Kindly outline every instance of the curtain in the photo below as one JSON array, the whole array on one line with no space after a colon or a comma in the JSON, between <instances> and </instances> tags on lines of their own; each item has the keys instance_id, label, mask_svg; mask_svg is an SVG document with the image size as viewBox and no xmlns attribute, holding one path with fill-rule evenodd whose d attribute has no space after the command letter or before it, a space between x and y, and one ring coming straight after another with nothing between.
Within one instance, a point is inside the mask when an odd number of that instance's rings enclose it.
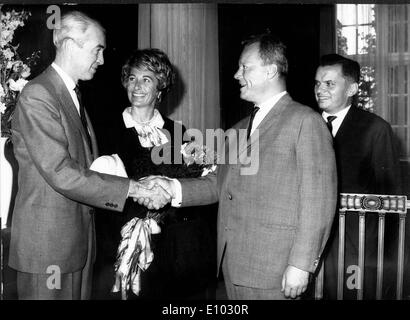
<instances>
[{"instance_id":1,"label":"curtain","mask_svg":"<svg viewBox=\"0 0 410 320\"><path fill-rule=\"evenodd\" d=\"M410 131L409 94L409 83L408 79L410 63L409 40L409 21L410 5L375 5L376 52L376 85L377 89L376 94L377 107L380 115L390 122L396 135L400 141L402 158L409 160L410 154L410 142L409 135Z\"/></svg>"},{"instance_id":2,"label":"curtain","mask_svg":"<svg viewBox=\"0 0 410 320\"><path fill-rule=\"evenodd\" d=\"M188 128L194 128L202 130L220 128L219 68L218 45L218 17L216 4L188 4L139 4L139 13L138 44L140 49L150 47L162 49L168 55L178 74L178 80L164 102L161 110L174 120L181 121Z\"/></svg>"}]
</instances>

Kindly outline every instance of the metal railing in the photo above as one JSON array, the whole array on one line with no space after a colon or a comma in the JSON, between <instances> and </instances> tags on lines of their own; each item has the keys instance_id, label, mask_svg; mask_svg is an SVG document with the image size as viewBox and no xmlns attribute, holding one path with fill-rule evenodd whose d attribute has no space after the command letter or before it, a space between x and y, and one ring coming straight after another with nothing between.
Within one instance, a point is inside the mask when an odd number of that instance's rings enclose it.
<instances>
[{"instance_id":1,"label":"metal railing","mask_svg":"<svg viewBox=\"0 0 410 320\"><path fill-rule=\"evenodd\" d=\"M376 295L376 299L382 299L383 276L384 248L385 228L385 222L386 214L399 214L399 230L396 287L396 299L401 301L403 292L404 255L405 233L405 224L407 211L410 207L410 202L406 196L388 195L358 194L348 194L344 193L340 195L339 220L338 259L337 286L337 300L343 300L345 244L345 220L346 214L358 214L359 218L359 243L358 264L359 270L362 270L359 280L359 284L357 294L357 300L363 300L363 290L365 246L365 227L366 215L370 213L378 213L378 237ZM320 269L315 281L315 299L323 299L324 275L324 269L325 267L323 260Z\"/></svg>"}]
</instances>

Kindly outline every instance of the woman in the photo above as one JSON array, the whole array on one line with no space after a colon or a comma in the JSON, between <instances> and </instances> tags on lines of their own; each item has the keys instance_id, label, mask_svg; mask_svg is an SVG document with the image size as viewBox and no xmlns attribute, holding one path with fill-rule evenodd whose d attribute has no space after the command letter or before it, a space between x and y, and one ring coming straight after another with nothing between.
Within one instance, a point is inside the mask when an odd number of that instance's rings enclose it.
<instances>
[{"instance_id":1,"label":"woman","mask_svg":"<svg viewBox=\"0 0 410 320\"><path fill-rule=\"evenodd\" d=\"M163 151L172 151L176 147L182 144L182 135L185 131L185 127L162 115L157 108L163 97L169 90L175 79L175 74L168 58L165 53L157 49L136 50L129 58L122 69L122 83L126 91L130 104L122 114L124 126L119 138L116 152L122 161L128 177L138 180L149 175L162 174L164 167L170 165L154 163L151 151L157 147L161 147ZM138 298L151 299L185 297L204 287L214 271L213 259L213 241L210 235L209 228L199 216L199 208L177 209L168 206L161 211L161 233L152 235L151 241L154 258L148 269L141 274L141 290ZM116 233L120 236L120 228L134 217L144 218L147 214L146 208L129 199L126 204L123 215L119 215ZM129 298L137 298L130 291Z\"/></svg>"}]
</instances>

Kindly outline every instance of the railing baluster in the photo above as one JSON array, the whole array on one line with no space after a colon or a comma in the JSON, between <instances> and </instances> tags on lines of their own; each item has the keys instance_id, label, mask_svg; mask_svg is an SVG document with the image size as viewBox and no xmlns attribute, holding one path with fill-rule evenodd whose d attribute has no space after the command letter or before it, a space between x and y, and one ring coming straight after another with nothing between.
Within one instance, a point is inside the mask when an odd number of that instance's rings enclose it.
<instances>
[{"instance_id":1,"label":"railing baluster","mask_svg":"<svg viewBox=\"0 0 410 320\"><path fill-rule=\"evenodd\" d=\"M403 278L404 260L404 249L405 231L405 227L406 213L404 213L399 215L400 219L399 224L399 233L398 254L398 259L397 284L396 299L401 301L402 297Z\"/></svg>"},{"instance_id":2,"label":"railing baluster","mask_svg":"<svg viewBox=\"0 0 410 320\"><path fill-rule=\"evenodd\" d=\"M364 273L364 261L365 239L365 212L360 210L359 215L359 252L358 263L360 275L359 280L359 285L357 293L357 300L361 300L363 299L363 295Z\"/></svg>"},{"instance_id":3,"label":"railing baluster","mask_svg":"<svg viewBox=\"0 0 410 320\"><path fill-rule=\"evenodd\" d=\"M399 214L399 241L398 246L396 300L401 300L403 293L404 255L405 235L405 226L407 210L410 209L410 202L406 196L388 195L360 194L350 194L340 193L339 224L338 268L337 275L337 299L342 301L344 288L345 248L345 218L346 212L355 212L359 214L359 255L358 260L360 276L357 297L358 301L363 299L364 281L365 243L365 215L368 213L379 213L378 239L377 272L377 284L376 299L382 299L384 262L385 228L386 214ZM323 260L316 280L315 299L323 299L324 275L324 263Z\"/></svg>"},{"instance_id":4,"label":"railing baluster","mask_svg":"<svg viewBox=\"0 0 410 320\"><path fill-rule=\"evenodd\" d=\"M384 244L385 222L385 211L384 213L383 211L379 213L378 232L378 245L377 266L377 284L376 299L381 301L382 297L383 274L384 250Z\"/></svg>"},{"instance_id":5,"label":"railing baluster","mask_svg":"<svg viewBox=\"0 0 410 320\"><path fill-rule=\"evenodd\" d=\"M339 214L339 241L338 262L338 270L337 291L337 299L342 301L343 297L343 293L344 275L344 261L345 239L345 211L340 209Z\"/></svg>"}]
</instances>

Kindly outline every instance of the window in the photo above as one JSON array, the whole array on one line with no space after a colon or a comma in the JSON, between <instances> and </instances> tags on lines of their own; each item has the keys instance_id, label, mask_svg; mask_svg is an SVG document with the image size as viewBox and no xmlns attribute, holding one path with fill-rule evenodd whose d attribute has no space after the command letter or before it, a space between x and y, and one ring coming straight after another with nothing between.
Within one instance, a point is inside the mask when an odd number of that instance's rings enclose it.
<instances>
[{"instance_id":1,"label":"window","mask_svg":"<svg viewBox=\"0 0 410 320\"><path fill-rule=\"evenodd\" d=\"M408 110L410 103L410 91L408 77L410 72L409 27L409 15L410 5L350 4L337 5L337 35L338 53L349 57L361 63L362 79L359 86L359 107L369 110L378 114L390 123L400 142L400 155L402 160L410 161L410 114Z\"/></svg>"}]
</instances>

